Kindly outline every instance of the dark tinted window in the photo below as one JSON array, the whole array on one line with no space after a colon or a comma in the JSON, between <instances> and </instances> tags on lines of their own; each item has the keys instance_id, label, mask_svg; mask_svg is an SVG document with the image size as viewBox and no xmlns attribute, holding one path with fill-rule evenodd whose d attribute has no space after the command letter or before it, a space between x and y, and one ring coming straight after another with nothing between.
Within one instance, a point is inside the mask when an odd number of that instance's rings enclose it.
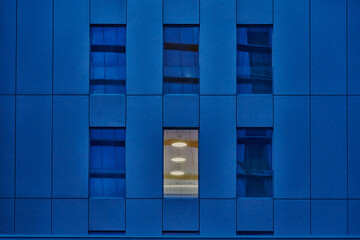
<instances>
[{"instance_id":1,"label":"dark tinted window","mask_svg":"<svg viewBox=\"0 0 360 240\"><path fill-rule=\"evenodd\" d=\"M196 26L164 26L164 64L163 81L164 93L199 93L199 28Z\"/></svg>"},{"instance_id":2,"label":"dark tinted window","mask_svg":"<svg viewBox=\"0 0 360 240\"><path fill-rule=\"evenodd\" d=\"M125 93L125 65L126 67L125 58L125 27L117 27L91 26L91 48L90 71L90 93Z\"/></svg>"},{"instance_id":3,"label":"dark tinted window","mask_svg":"<svg viewBox=\"0 0 360 240\"><path fill-rule=\"evenodd\" d=\"M272 172L272 129L238 129L237 132L237 197L270 197L273 195Z\"/></svg>"},{"instance_id":4,"label":"dark tinted window","mask_svg":"<svg viewBox=\"0 0 360 240\"><path fill-rule=\"evenodd\" d=\"M90 197L125 197L125 129L111 128L94 128L90 130L90 169L89 173L90 181Z\"/></svg>"},{"instance_id":5,"label":"dark tinted window","mask_svg":"<svg viewBox=\"0 0 360 240\"><path fill-rule=\"evenodd\" d=\"M255 26L238 26L237 29L237 93L250 94L272 94L272 27L267 25L259 26L253 25Z\"/></svg>"}]
</instances>

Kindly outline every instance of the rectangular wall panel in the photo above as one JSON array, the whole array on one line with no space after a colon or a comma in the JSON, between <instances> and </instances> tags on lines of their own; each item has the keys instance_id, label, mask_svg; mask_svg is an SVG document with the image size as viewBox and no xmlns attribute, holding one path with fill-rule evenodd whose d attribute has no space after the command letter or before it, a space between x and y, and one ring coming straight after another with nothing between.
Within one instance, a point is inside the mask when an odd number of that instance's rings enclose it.
<instances>
[{"instance_id":1,"label":"rectangular wall panel","mask_svg":"<svg viewBox=\"0 0 360 240\"><path fill-rule=\"evenodd\" d=\"M326 1L320 0L311 0L311 82L311 93L316 94L325 95L334 94L338 95L342 94L346 94L346 0L330 0Z\"/></svg>"},{"instance_id":2,"label":"rectangular wall panel","mask_svg":"<svg viewBox=\"0 0 360 240\"><path fill-rule=\"evenodd\" d=\"M360 129L359 125L360 121L360 96L353 96L348 98L348 160L348 198L360 198L360 174L359 176L360 168L360 160L359 162L360 150L359 146L360 144Z\"/></svg>"},{"instance_id":3,"label":"rectangular wall panel","mask_svg":"<svg viewBox=\"0 0 360 240\"><path fill-rule=\"evenodd\" d=\"M51 199L15 199L15 234L51 234Z\"/></svg>"},{"instance_id":4,"label":"rectangular wall panel","mask_svg":"<svg viewBox=\"0 0 360 240\"><path fill-rule=\"evenodd\" d=\"M127 94L162 94L163 46L163 39L162 0L143 1L139 0L127 1L127 31L126 40L127 44L126 49L126 68Z\"/></svg>"},{"instance_id":5,"label":"rectangular wall panel","mask_svg":"<svg viewBox=\"0 0 360 240\"><path fill-rule=\"evenodd\" d=\"M89 203L89 231L125 231L125 198L90 198Z\"/></svg>"},{"instance_id":6,"label":"rectangular wall panel","mask_svg":"<svg viewBox=\"0 0 360 240\"><path fill-rule=\"evenodd\" d=\"M71 94L76 93L87 94L89 91L89 35L89 0L79 0L75 1L71 0L54 0L54 74L54 93L63 94Z\"/></svg>"},{"instance_id":7,"label":"rectangular wall panel","mask_svg":"<svg viewBox=\"0 0 360 240\"><path fill-rule=\"evenodd\" d=\"M236 199L200 199L200 234L203 235L225 236L230 235L236 235Z\"/></svg>"},{"instance_id":8,"label":"rectangular wall panel","mask_svg":"<svg viewBox=\"0 0 360 240\"><path fill-rule=\"evenodd\" d=\"M17 93L25 93L48 94L52 92L52 34L53 30L52 26L53 16L53 1L43 0L35 0L31 1L25 0L17 0L17 7Z\"/></svg>"},{"instance_id":9,"label":"rectangular wall panel","mask_svg":"<svg viewBox=\"0 0 360 240\"><path fill-rule=\"evenodd\" d=\"M0 4L0 53L1 51L0 60L0 94L11 94L15 93L15 71L16 39L16 0L10 0L8 1L1 1Z\"/></svg>"},{"instance_id":10,"label":"rectangular wall panel","mask_svg":"<svg viewBox=\"0 0 360 240\"><path fill-rule=\"evenodd\" d=\"M292 235L301 235L303 236L310 235L310 200L275 200L274 205L274 235L285 235L287 236Z\"/></svg>"},{"instance_id":11,"label":"rectangular wall panel","mask_svg":"<svg viewBox=\"0 0 360 240\"><path fill-rule=\"evenodd\" d=\"M274 71L274 93L288 95L309 94L309 58L310 51L309 46L309 1L299 0L294 0L290 1L286 0L275 0L274 21L274 46L273 51L274 59L273 63Z\"/></svg>"},{"instance_id":12,"label":"rectangular wall panel","mask_svg":"<svg viewBox=\"0 0 360 240\"><path fill-rule=\"evenodd\" d=\"M336 96L315 96L311 98L311 193L312 198L346 198L347 194L347 135L346 131L347 127L346 114L346 97Z\"/></svg>"},{"instance_id":13,"label":"rectangular wall panel","mask_svg":"<svg viewBox=\"0 0 360 240\"><path fill-rule=\"evenodd\" d=\"M163 231L199 231L199 198L185 199L168 199L164 198L163 201Z\"/></svg>"},{"instance_id":14,"label":"rectangular wall panel","mask_svg":"<svg viewBox=\"0 0 360 240\"><path fill-rule=\"evenodd\" d=\"M191 94L186 94L181 95L175 94L168 94L163 96L163 123L164 127L199 127L199 95Z\"/></svg>"},{"instance_id":15,"label":"rectangular wall panel","mask_svg":"<svg viewBox=\"0 0 360 240\"><path fill-rule=\"evenodd\" d=\"M21 198L49 198L51 195L51 160L52 124L52 101L51 96L17 96L16 109L16 197Z\"/></svg>"},{"instance_id":16,"label":"rectangular wall panel","mask_svg":"<svg viewBox=\"0 0 360 240\"><path fill-rule=\"evenodd\" d=\"M360 217L359 219L360 213L360 200L349 200L348 203L348 235L357 236L359 236L360 234L360 227L359 229L360 223Z\"/></svg>"},{"instance_id":17,"label":"rectangular wall panel","mask_svg":"<svg viewBox=\"0 0 360 240\"><path fill-rule=\"evenodd\" d=\"M237 108L236 112L237 116L237 127L273 127L273 96L269 94L237 94L237 104L236 108Z\"/></svg>"},{"instance_id":18,"label":"rectangular wall panel","mask_svg":"<svg viewBox=\"0 0 360 240\"><path fill-rule=\"evenodd\" d=\"M200 63L200 94L236 94L236 0L223 1L211 0L207 0L205 1L200 1L200 23L201 27L199 43L200 55L199 59Z\"/></svg>"},{"instance_id":19,"label":"rectangular wall panel","mask_svg":"<svg viewBox=\"0 0 360 240\"><path fill-rule=\"evenodd\" d=\"M90 0L90 23L93 24L126 24L126 0Z\"/></svg>"},{"instance_id":20,"label":"rectangular wall panel","mask_svg":"<svg viewBox=\"0 0 360 240\"><path fill-rule=\"evenodd\" d=\"M88 234L88 199L52 199L52 234Z\"/></svg>"},{"instance_id":21,"label":"rectangular wall panel","mask_svg":"<svg viewBox=\"0 0 360 240\"><path fill-rule=\"evenodd\" d=\"M274 196L277 198L310 198L310 110L310 97L302 96L291 96L287 97L275 97L275 110L274 114L275 118L274 131L274 155L273 165L274 173Z\"/></svg>"},{"instance_id":22,"label":"rectangular wall panel","mask_svg":"<svg viewBox=\"0 0 360 240\"><path fill-rule=\"evenodd\" d=\"M162 199L126 199L126 234L131 236L136 235L140 236L143 235L155 235L160 236L162 233Z\"/></svg>"},{"instance_id":23,"label":"rectangular wall panel","mask_svg":"<svg viewBox=\"0 0 360 240\"><path fill-rule=\"evenodd\" d=\"M199 0L184 0L180 1L176 0L164 0L164 24L199 24Z\"/></svg>"},{"instance_id":24,"label":"rectangular wall panel","mask_svg":"<svg viewBox=\"0 0 360 240\"><path fill-rule=\"evenodd\" d=\"M162 138L163 134L162 123L162 98L159 96L129 96L127 99L127 115L126 144L126 194L127 198L162 198L162 165L163 143Z\"/></svg>"},{"instance_id":25,"label":"rectangular wall panel","mask_svg":"<svg viewBox=\"0 0 360 240\"><path fill-rule=\"evenodd\" d=\"M273 0L237 0L237 23L240 24L272 24L273 22Z\"/></svg>"},{"instance_id":26,"label":"rectangular wall panel","mask_svg":"<svg viewBox=\"0 0 360 240\"><path fill-rule=\"evenodd\" d=\"M0 234L14 234L14 199L0 199L0 223L1 221L0 228Z\"/></svg>"},{"instance_id":27,"label":"rectangular wall panel","mask_svg":"<svg viewBox=\"0 0 360 240\"><path fill-rule=\"evenodd\" d=\"M14 188L15 154L15 96L0 96L0 160L0 198L14 198Z\"/></svg>"},{"instance_id":28,"label":"rectangular wall panel","mask_svg":"<svg viewBox=\"0 0 360 240\"><path fill-rule=\"evenodd\" d=\"M360 28L360 1L356 0L348 0L348 32L348 93L351 95L360 95L360 83L359 79L360 73L360 31L358 31Z\"/></svg>"},{"instance_id":29,"label":"rectangular wall panel","mask_svg":"<svg viewBox=\"0 0 360 240\"><path fill-rule=\"evenodd\" d=\"M88 96L54 96L53 127L53 197L60 198L88 198L88 178L89 156L89 115Z\"/></svg>"},{"instance_id":30,"label":"rectangular wall panel","mask_svg":"<svg viewBox=\"0 0 360 240\"><path fill-rule=\"evenodd\" d=\"M235 117L236 101L235 96L202 96L200 99L200 114L199 159L200 179L199 186L201 198L234 198L236 195L236 122Z\"/></svg>"},{"instance_id":31,"label":"rectangular wall panel","mask_svg":"<svg viewBox=\"0 0 360 240\"><path fill-rule=\"evenodd\" d=\"M95 127L125 127L125 109L126 111L125 95L121 94L91 94L90 97L90 126Z\"/></svg>"},{"instance_id":32,"label":"rectangular wall panel","mask_svg":"<svg viewBox=\"0 0 360 240\"><path fill-rule=\"evenodd\" d=\"M345 236L347 233L347 200L311 200L311 231L312 235L327 236Z\"/></svg>"}]
</instances>

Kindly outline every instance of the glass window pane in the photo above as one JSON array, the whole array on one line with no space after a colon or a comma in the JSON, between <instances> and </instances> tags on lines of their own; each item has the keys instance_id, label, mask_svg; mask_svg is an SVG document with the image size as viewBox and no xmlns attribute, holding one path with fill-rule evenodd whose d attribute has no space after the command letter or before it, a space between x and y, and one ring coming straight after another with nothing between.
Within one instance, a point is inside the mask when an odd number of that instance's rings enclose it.
<instances>
[{"instance_id":1,"label":"glass window pane","mask_svg":"<svg viewBox=\"0 0 360 240\"><path fill-rule=\"evenodd\" d=\"M89 171L90 185L90 197L125 197L125 129L111 128L92 128L90 131L90 167Z\"/></svg>"},{"instance_id":2,"label":"glass window pane","mask_svg":"<svg viewBox=\"0 0 360 240\"><path fill-rule=\"evenodd\" d=\"M125 93L126 76L125 69L126 62L125 61L125 53L126 55L125 44L126 35L125 27L110 26L100 26L102 27L96 26L91 26L91 43L90 76L90 93L106 93L110 94L115 93Z\"/></svg>"},{"instance_id":3,"label":"glass window pane","mask_svg":"<svg viewBox=\"0 0 360 240\"><path fill-rule=\"evenodd\" d=\"M265 25L255 25L253 26L241 26L237 27L237 93L244 94L272 94L272 27Z\"/></svg>"},{"instance_id":4,"label":"glass window pane","mask_svg":"<svg viewBox=\"0 0 360 240\"><path fill-rule=\"evenodd\" d=\"M198 198L198 130L164 130L164 176L164 197L169 198Z\"/></svg>"},{"instance_id":5,"label":"glass window pane","mask_svg":"<svg viewBox=\"0 0 360 240\"><path fill-rule=\"evenodd\" d=\"M177 26L164 26L164 57L163 84L165 94L177 93L182 94L184 93L195 94L199 93L199 57L198 53L199 43L198 26L188 26L181 25Z\"/></svg>"},{"instance_id":6,"label":"glass window pane","mask_svg":"<svg viewBox=\"0 0 360 240\"><path fill-rule=\"evenodd\" d=\"M237 197L273 197L272 176L272 129L254 129L248 128L246 129L238 129L237 132Z\"/></svg>"}]
</instances>

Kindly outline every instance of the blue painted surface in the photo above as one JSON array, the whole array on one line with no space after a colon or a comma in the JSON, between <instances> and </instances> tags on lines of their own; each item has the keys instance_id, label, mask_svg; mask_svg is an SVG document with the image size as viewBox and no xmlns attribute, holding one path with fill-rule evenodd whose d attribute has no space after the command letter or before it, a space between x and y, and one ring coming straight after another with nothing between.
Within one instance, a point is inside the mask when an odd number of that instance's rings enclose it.
<instances>
[{"instance_id":1,"label":"blue painted surface","mask_svg":"<svg viewBox=\"0 0 360 240\"><path fill-rule=\"evenodd\" d=\"M200 23L201 27L200 34L199 52L200 70L200 94L236 94L236 0L231 0L222 2L215 0L208 0L206 1L200 1Z\"/></svg>"},{"instance_id":2,"label":"blue painted surface","mask_svg":"<svg viewBox=\"0 0 360 240\"><path fill-rule=\"evenodd\" d=\"M15 199L15 234L51 234L51 199Z\"/></svg>"},{"instance_id":3,"label":"blue painted surface","mask_svg":"<svg viewBox=\"0 0 360 240\"><path fill-rule=\"evenodd\" d=\"M53 2L45 0L36 0L32 1L20 0L17 3L17 93L48 94L52 92L52 34ZM37 72L33 70L37 68Z\"/></svg>"},{"instance_id":4,"label":"blue painted surface","mask_svg":"<svg viewBox=\"0 0 360 240\"><path fill-rule=\"evenodd\" d=\"M89 231L125 231L125 198L90 198L89 203Z\"/></svg>"},{"instance_id":5,"label":"blue painted surface","mask_svg":"<svg viewBox=\"0 0 360 240\"><path fill-rule=\"evenodd\" d=\"M186 199L169 199L163 198L163 231L199 231L199 199L195 198L191 199L192 198Z\"/></svg>"},{"instance_id":6,"label":"blue painted surface","mask_svg":"<svg viewBox=\"0 0 360 240\"><path fill-rule=\"evenodd\" d=\"M49 198L51 195L51 145L52 113L51 96L17 96L16 99L16 180L16 197L21 198Z\"/></svg>"},{"instance_id":7,"label":"blue painted surface","mask_svg":"<svg viewBox=\"0 0 360 240\"><path fill-rule=\"evenodd\" d=\"M88 177L89 155L89 128L88 124L89 120L88 111L89 105L87 96L54 96L53 115L53 197L58 198L88 198Z\"/></svg>"},{"instance_id":8,"label":"blue painted surface","mask_svg":"<svg viewBox=\"0 0 360 240\"><path fill-rule=\"evenodd\" d=\"M353 96L348 98L348 198L360 198L360 174L359 176L360 168L360 163L359 159L360 151L359 145L360 133L359 121L360 122L360 96Z\"/></svg>"},{"instance_id":9,"label":"blue painted surface","mask_svg":"<svg viewBox=\"0 0 360 240\"><path fill-rule=\"evenodd\" d=\"M309 76L309 62L310 58L309 43L309 5L310 1L296 0L289 1L287 0L274 0L274 45L273 49L274 61L274 93L288 95L309 94L310 85Z\"/></svg>"},{"instance_id":10,"label":"blue painted surface","mask_svg":"<svg viewBox=\"0 0 360 240\"><path fill-rule=\"evenodd\" d=\"M52 234L88 234L88 199L52 199Z\"/></svg>"},{"instance_id":11,"label":"blue painted surface","mask_svg":"<svg viewBox=\"0 0 360 240\"><path fill-rule=\"evenodd\" d=\"M199 95L181 94L167 94L169 95L164 95L163 100L163 127L199 127Z\"/></svg>"},{"instance_id":12,"label":"blue painted surface","mask_svg":"<svg viewBox=\"0 0 360 240\"><path fill-rule=\"evenodd\" d=\"M126 234L129 235L162 235L162 199L126 199Z\"/></svg>"},{"instance_id":13,"label":"blue painted surface","mask_svg":"<svg viewBox=\"0 0 360 240\"><path fill-rule=\"evenodd\" d=\"M1 221L0 228L0 234L13 234L14 232L14 200L12 199L0 199L0 223Z\"/></svg>"},{"instance_id":14,"label":"blue painted surface","mask_svg":"<svg viewBox=\"0 0 360 240\"><path fill-rule=\"evenodd\" d=\"M274 200L274 235L295 236L305 236L310 235L310 200Z\"/></svg>"},{"instance_id":15,"label":"blue painted surface","mask_svg":"<svg viewBox=\"0 0 360 240\"><path fill-rule=\"evenodd\" d=\"M347 194L347 152L346 113L346 98L341 96L313 96L311 99L311 196L314 198L346 198Z\"/></svg>"},{"instance_id":16,"label":"blue painted surface","mask_svg":"<svg viewBox=\"0 0 360 240\"><path fill-rule=\"evenodd\" d=\"M14 198L15 162L15 96L0 96L0 133L0 172L0 198Z\"/></svg>"},{"instance_id":17,"label":"blue painted surface","mask_svg":"<svg viewBox=\"0 0 360 240\"><path fill-rule=\"evenodd\" d=\"M273 165L274 173L274 196L277 198L310 198L310 109L310 97L302 96L294 96L288 97L284 96L282 97L275 97L274 110L274 145L273 143L274 155Z\"/></svg>"},{"instance_id":18,"label":"blue painted surface","mask_svg":"<svg viewBox=\"0 0 360 240\"><path fill-rule=\"evenodd\" d=\"M185 0L181 1L175 0L164 0L164 24L199 24L199 0Z\"/></svg>"},{"instance_id":19,"label":"blue painted surface","mask_svg":"<svg viewBox=\"0 0 360 240\"><path fill-rule=\"evenodd\" d=\"M358 14L360 10L360 2L356 0L347 0L348 8L348 38L348 94L351 95L360 94L360 83L359 79L360 71L360 44L359 46L360 38L360 33L358 30L360 27L360 15Z\"/></svg>"},{"instance_id":20,"label":"blue painted surface","mask_svg":"<svg viewBox=\"0 0 360 240\"><path fill-rule=\"evenodd\" d=\"M126 24L126 0L90 0L90 23L93 24Z\"/></svg>"},{"instance_id":21,"label":"blue painted surface","mask_svg":"<svg viewBox=\"0 0 360 240\"><path fill-rule=\"evenodd\" d=\"M323 95L333 94L337 95L346 94L346 0L330 0L325 2L322 0L311 0L311 82L311 93Z\"/></svg>"},{"instance_id":22,"label":"blue painted surface","mask_svg":"<svg viewBox=\"0 0 360 240\"><path fill-rule=\"evenodd\" d=\"M15 53L16 45L16 0L11 0L9 1L1 1L0 6L0 32L2 33L0 36L0 50L1 54L0 59L0 79L2 79L0 82L0 94L15 94L15 59L16 51Z\"/></svg>"},{"instance_id":23,"label":"blue painted surface","mask_svg":"<svg viewBox=\"0 0 360 240\"><path fill-rule=\"evenodd\" d=\"M127 198L162 198L162 149L163 145L162 138L162 100L160 96L127 96L127 120L126 149L126 168L127 178L126 180Z\"/></svg>"},{"instance_id":24,"label":"blue painted surface","mask_svg":"<svg viewBox=\"0 0 360 240\"><path fill-rule=\"evenodd\" d=\"M273 198L237 198L237 231L252 232L260 231L261 232L273 231Z\"/></svg>"},{"instance_id":25,"label":"blue painted surface","mask_svg":"<svg viewBox=\"0 0 360 240\"><path fill-rule=\"evenodd\" d=\"M347 231L347 200L311 200L311 231L312 235L318 235L322 236L326 235L330 236L331 235L337 236L346 235Z\"/></svg>"},{"instance_id":26,"label":"blue painted surface","mask_svg":"<svg viewBox=\"0 0 360 240\"><path fill-rule=\"evenodd\" d=\"M235 108L235 96L200 96L200 115L202 116L200 120L199 145L199 187L200 198L234 198L236 195L236 135Z\"/></svg>"},{"instance_id":27,"label":"blue painted surface","mask_svg":"<svg viewBox=\"0 0 360 240\"><path fill-rule=\"evenodd\" d=\"M254 0L250 1L246 0L237 0L237 23L240 24L272 24L273 22L273 1L271 0Z\"/></svg>"},{"instance_id":28,"label":"blue painted surface","mask_svg":"<svg viewBox=\"0 0 360 240\"><path fill-rule=\"evenodd\" d=\"M360 223L360 217L359 219L360 211L360 200L349 200L348 203L348 234L354 236L359 236L360 234L360 227L359 229Z\"/></svg>"},{"instance_id":29,"label":"blue painted surface","mask_svg":"<svg viewBox=\"0 0 360 240\"><path fill-rule=\"evenodd\" d=\"M89 0L54 0L54 52L53 87L54 93L61 94L87 94L89 91Z\"/></svg>"},{"instance_id":30,"label":"blue painted surface","mask_svg":"<svg viewBox=\"0 0 360 240\"><path fill-rule=\"evenodd\" d=\"M236 199L200 199L200 235L209 235L220 236L235 235L236 231Z\"/></svg>"},{"instance_id":31,"label":"blue painted surface","mask_svg":"<svg viewBox=\"0 0 360 240\"><path fill-rule=\"evenodd\" d=\"M264 94L259 94L255 95L249 94L237 94L237 127L273 127L273 99L272 95Z\"/></svg>"},{"instance_id":32,"label":"blue painted surface","mask_svg":"<svg viewBox=\"0 0 360 240\"><path fill-rule=\"evenodd\" d=\"M127 94L162 94L162 89L163 41L163 35L162 0L145 1L135 0L127 2L127 36L126 57L127 67L126 71L127 87Z\"/></svg>"},{"instance_id":33,"label":"blue painted surface","mask_svg":"<svg viewBox=\"0 0 360 240\"><path fill-rule=\"evenodd\" d=\"M121 127L125 126L125 118L126 120L125 113L126 106L125 99L125 95L115 94L92 94L90 97L90 126L95 127Z\"/></svg>"}]
</instances>

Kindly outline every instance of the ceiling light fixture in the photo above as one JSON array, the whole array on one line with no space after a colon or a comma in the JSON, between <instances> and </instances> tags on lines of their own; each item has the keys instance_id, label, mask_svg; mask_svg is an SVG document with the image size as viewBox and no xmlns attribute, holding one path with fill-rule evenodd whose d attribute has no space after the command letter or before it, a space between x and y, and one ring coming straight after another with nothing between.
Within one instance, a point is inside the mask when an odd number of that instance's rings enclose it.
<instances>
[{"instance_id":1,"label":"ceiling light fixture","mask_svg":"<svg viewBox=\"0 0 360 240\"><path fill-rule=\"evenodd\" d=\"M184 147L188 145L184 142L175 142L171 144L173 147Z\"/></svg>"},{"instance_id":2,"label":"ceiling light fixture","mask_svg":"<svg viewBox=\"0 0 360 240\"><path fill-rule=\"evenodd\" d=\"M187 160L186 159L181 157L173 157L175 158L171 158L171 161L179 163L179 162L183 162Z\"/></svg>"},{"instance_id":3,"label":"ceiling light fixture","mask_svg":"<svg viewBox=\"0 0 360 240\"><path fill-rule=\"evenodd\" d=\"M186 174L182 171L173 171L171 172L170 173L170 174L176 176L180 176Z\"/></svg>"}]
</instances>

